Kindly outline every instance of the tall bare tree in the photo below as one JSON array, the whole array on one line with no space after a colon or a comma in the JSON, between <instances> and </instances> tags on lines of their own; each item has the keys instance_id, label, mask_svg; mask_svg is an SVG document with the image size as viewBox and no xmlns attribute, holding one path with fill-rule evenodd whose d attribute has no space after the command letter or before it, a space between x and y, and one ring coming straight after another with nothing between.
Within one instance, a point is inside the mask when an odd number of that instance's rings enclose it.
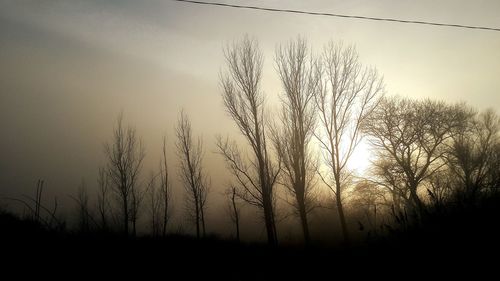
<instances>
[{"instance_id":1,"label":"tall bare tree","mask_svg":"<svg viewBox=\"0 0 500 281\"><path fill-rule=\"evenodd\" d=\"M226 190L225 194L228 198L228 202L227 211L232 222L234 223L235 229L236 238L239 243L240 239L240 226L241 208L238 202L237 192L237 188L235 186L231 186Z\"/></svg>"},{"instance_id":2,"label":"tall bare tree","mask_svg":"<svg viewBox=\"0 0 500 281\"><path fill-rule=\"evenodd\" d=\"M280 168L273 165L268 147L264 113L264 97L260 89L263 58L256 41L247 36L241 41L233 44L224 51L228 72L220 77L223 90L222 96L226 110L236 124L242 134L246 139L251 148L252 155L247 158L238 148L235 142L230 142L219 137L217 143L220 153L225 159L228 166L238 182L237 195L244 201L257 207L262 210L265 224L268 242L273 245L277 243L274 203L274 188Z\"/></svg>"},{"instance_id":3,"label":"tall bare tree","mask_svg":"<svg viewBox=\"0 0 500 281\"><path fill-rule=\"evenodd\" d=\"M205 222L205 216L206 202L209 190L208 178L204 173L202 165L203 155L202 139L198 138L196 142L193 138L191 124L186 114L181 111L176 128L177 143L176 141L177 151L180 161L180 176L185 188L188 214L195 224L197 237L200 238L200 231L203 231L203 235L206 235Z\"/></svg>"},{"instance_id":4,"label":"tall bare tree","mask_svg":"<svg viewBox=\"0 0 500 281\"><path fill-rule=\"evenodd\" d=\"M112 186L112 190L117 194L122 212L123 228L123 233L129 236L129 223L131 219L137 217L135 211L137 206L138 182L143 160L145 156L145 151L140 140L136 134L136 130L130 126L125 128L123 124L123 113L118 116L111 143L105 144L105 150L108 160L107 168Z\"/></svg>"},{"instance_id":5,"label":"tall bare tree","mask_svg":"<svg viewBox=\"0 0 500 281\"><path fill-rule=\"evenodd\" d=\"M163 137L162 155L160 163L160 192L162 199L162 207L163 211L162 220L162 236L165 237L167 232L167 227L171 214L171 210L172 206L171 202L172 194L172 190L169 177L168 165L167 160L166 137Z\"/></svg>"},{"instance_id":6,"label":"tall bare tree","mask_svg":"<svg viewBox=\"0 0 500 281\"><path fill-rule=\"evenodd\" d=\"M98 185L97 202L97 210L99 214L100 224L101 230L105 232L109 229L109 214L111 208L109 198L109 181L108 174L105 168L99 168L97 181Z\"/></svg>"},{"instance_id":7,"label":"tall bare tree","mask_svg":"<svg viewBox=\"0 0 500 281\"><path fill-rule=\"evenodd\" d=\"M172 194L169 176L166 145L166 137L163 137L163 142L161 158L159 167L160 171L158 174L151 173L147 189L149 207L151 230L153 236L157 236L161 235L165 238L167 231L167 227L171 214L171 202ZM156 179L159 178L159 181Z\"/></svg>"},{"instance_id":8,"label":"tall bare tree","mask_svg":"<svg viewBox=\"0 0 500 281\"><path fill-rule=\"evenodd\" d=\"M386 179L397 179L398 185L408 193L407 202L409 206L421 213L424 209L424 205L419 195L419 188L435 174L443 168L446 163L443 159L447 152L447 145L459 128L465 122L467 115L459 106L450 106L444 103L427 100L421 101L399 98L384 98L363 128L369 135L370 144L391 164L384 172Z\"/></svg>"},{"instance_id":9,"label":"tall bare tree","mask_svg":"<svg viewBox=\"0 0 500 281\"><path fill-rule=\"evenodd\" d=\"M281 97L281 112L279 125L273 127L271 136L276 150L282 160L283 173L281 174L280 181L292 195L295 200L295 204L300 220L305 241L309 242L310 238L307 214L313 208L311 194L315 169L312 155L309 148L310 141L315 129L315 108L314 97L319 87L321 76L320 70L317 63L313 61L307 49L306 40L298 38L284 46L279 46L276 51L275 63L284 91Z\"/></svg>"},{"instance_id":10,"label":"tall bare tree","mask_svg":"<svg viewBox=\"0 0 500 281\"><path fill-rule=\"evenodd\" d=\"M137 222L139 218L139 216L142 210L142 204L146 195L148 190L146 186L146 188L142 188L142 186L138 184L137 183L136 187L132 190L131 194L130 215L130 220L132 224L132 235L135 237L137 234Z\"/></svg>"},{"instance_id":11,"label":"tall bare tree","mask_svg":"<svg viewBox=\"0 0 500 281\"><path fill-rule=\"evenodd\" d=\"M448 160L450 169L458 178L464 190L463 194L470 200L474 200L481 188L487 186L490 165L492 158L495 154L495 148L499 140L500 122L498 117L493 110L488 110L478 115L476 114L470 114L469 122L464 122L465 126L461 127L459 133L453 135L453 143L450 148Z\"/></svg>"},{"instance_id":12,"label":"tall bare tree","mask_svg":"<svg viewBox=\"0 0 500 281\"><path fill-rule=\"evenodd\" d=\"M82 178L82 182L78 187L76 198L70 195L69 197L74 200L77 204L78 221L80 233L88 233L91 229L91 222L95 227L99 227L99 223L97 223L93 216L89 207L89 198L87 188L83 179Z\"/></svg>"},{"instance_id":13,"label":"tall bare tree","mask_svg":"<svg viewBox=\"0 0 500 281\"><path fill-rule=\"evenodd\" d=\"M87 233L90 229L90 225L89 202L89 198L86 185L85 184L84 180L82 180L82 181L78 188L76 202L77 200L78 206L79 229L81 233Z\"/></svg>"},{"instance_id":14,"label":"tall bare tree","mask_svg":"<svg viewBox=\"0 0 500 281\"><path fill-rule=\"evenodd\" d=\"M344 212L343 201L343 192L351 175L347 170L347 165L352 155L362 138L361 125L377 105L384 90L383 80L378 74L376 69L363 67L359 60L358 54L354 46L346 46L331 42L324 50L323 56L324 78L321 86L321 90L317 92L315 99L319 115L319 121L321 129L316 135L321 145L325 162L329 170L328 178L320 173L321 180L330 188L334 195L343 235L345 242L349 241L348 229Z\"/></svg>"},{"instance_id":15,"label":"tall bare tree","mask_svg":"<svg viewBox=\"0 0 500 281\"><path fill-rule=\"evenodd\" d=\"M149 203L149 209L151 230L151 234L155 237L159 236L161 232L162 216L162 199L159 188L157 186L156 180L157 176L152 171L147 184L147 195Z\"/></svg>"},{"instance_id":16,"label":"tall bare tree","mask_svg":"<svg viewBox=\"0 0 500 281\"><path fill-rule=\"evenodd\" d=\"M406 181L406 176L403 170L398 163L389 153L382 151L377 151L376 155L377 159L372 164L370 175L365 175L370 177L369 181L377 186L383 187L390 195L390 202L393 213L398 214L402 213L406 207L407 209L413 204L410 197L410 190Z\"/></svg>"}]
</instances>

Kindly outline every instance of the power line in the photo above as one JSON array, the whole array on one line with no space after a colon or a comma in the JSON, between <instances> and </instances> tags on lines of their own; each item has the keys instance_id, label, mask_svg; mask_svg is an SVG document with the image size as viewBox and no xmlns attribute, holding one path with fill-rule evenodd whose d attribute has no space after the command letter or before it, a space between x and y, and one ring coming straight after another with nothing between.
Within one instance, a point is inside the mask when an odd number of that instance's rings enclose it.
<instances>
[{"instance_id":1,"label":"power line","mask_svg":"<svg viewBox=\"0 0 500 281\"><path fill-rule=\"evenodd\" d=\"M171 0L173 1L194 4L216 6L235 8L257 10L263 11L278 12L290 13L299 14L304 14L318 16L326 16L343 18L356 19L378 21L393 22L411 24L418 24L435 26L450 27L469 29L485 30L490 31L495 31L500 32L500 28L487 27L481 26L475 26L456 24L443 23L423 21L409 20L404 20L392 18L382 18L365 16L351 15L330 13L316 12L298 10L286 9L270 8L254 6L239 5L222 3L214 2L209 2L186 0Z\"/></svg>"}]
</instances>

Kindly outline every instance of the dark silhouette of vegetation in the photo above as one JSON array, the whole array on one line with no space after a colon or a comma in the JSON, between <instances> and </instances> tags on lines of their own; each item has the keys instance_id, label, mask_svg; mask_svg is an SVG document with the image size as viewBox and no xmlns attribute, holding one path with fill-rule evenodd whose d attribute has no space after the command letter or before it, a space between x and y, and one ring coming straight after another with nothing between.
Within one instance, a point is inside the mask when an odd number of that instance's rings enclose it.
<instances>
[{"instance_id":1,"label":"dark silhouette of vegetation","mask_svg":"<svg viewBox=\"0 0 500 281\"><path fill-rule=\"evenodd\" d=\"M22 195L24 199L5 197L3 199L21 204L23 211L24 219L38 225L41 229L45 229L53 231L62 231L66 229L66 222L58 216L57 212L58 210L58 202L57 197L54 197L54 203L52 209L49 208L42 204L42 198L44 187L45 180L41 179L37 179L37 184L35 196L34 198L26 195ZM4 211L1 209L0 207L0 211Z\"/></svg>"},{"instance_id":2,"label":"dark silhouette of vegetation","mask_svg":"<svg viewBox=\"0 0 500 281\"><path fill-rule=\"evenodd\" d=\"M383 80L374 68L364 68L359 60L358 54L354 46L345 46L341 44L331 42L325 47L322 57L324 73L320 84L322 88L316 92L315 98L321 130L315 135L323 151L324 162L328 168L327 176L318 171L323 182L333 193L345 242L349 242L348 228L343 204L345 191L351 178L351 174L347 167L348 162L362 138L361 126L377 106L384 90Z\"/></svg>"},{"instance_id":3,"label":"dark silhouette of vegetation","mask_svg":"<svg viewBox=\"0 0 500 281\"><path fill-rule=\"evenodd\" d=\"M142 199L142 193L139 189L139 177L143 160L145 156L145 151L140 140L137 136L135 128L129 127L125 128L123 124L123 114L120 114L117 120L116 126L114 130L111 143L105 144L105 151L108 161L107 168L114 193L118 195L119 201L122 211L123 232L127 237L129 234L129 223L132 222L133 228L133 235L136 236L136 227L137 215L140 203Z\"/></svg>"},{"instance_id":4,"label":"dark silhouette of vegetation","mask_svg":"<svg viewBox=\"0 0 500 281\"><path fill-rule=\"evenodd\" d=\"M229 215L230 219L234 224L235 228L235 233L236 239L239 243L240 241L240 229L241 207L240 207L238 202L237 201L237 191L236 187L232 186L230 186L226 191L226 195L228 199L228 204L227 211Z\"/></svg>"},{"instance_id":5,"label":"dark silhouette of vegetation","mask_svg":"<svg viewBox=\"0 0 500 281\"><path fill-rule=\"evenodd\" d=\"M82 233L88 233L90 230L90 221L93 220L92 216L89 212L89 198L86 185L83 179L81 183L78 187L77 193L77 197L71 197L77 204L77 211L79 230Z\"/></svg>"},{"instance_id":6,"label":"dark silhouette of vegetation","mask_svg":"<svg viewBox=\"0 0 500 281\"><path fill-rule=\"evenodd\" d=\"M166 137L163 137L162 155L160 163L160 194L162 198L160 208L163 210L162 215L162 219L161 232L163 237L165 237L167 233L167 229L168 223L170 219L172 210L172 189L169 176L169 172L168 168L167 159Z\"/></svg>"},{"instance_id":7,"label":"dark silhouette of vegetation","mask_svg":"<svg viewBox=\"0 0 500 281\"><path fill-rule=\"evenodd\" d=\"M196 232L196 239L183 231L184 220L172 222L173 204L172 182L167 161L167 139L163 138L159 168L146 178L141 176L145 150L134 128L124 125L122 113L116 121L111 141L105 145L106 165L98 169L95 194L83 180L71 197L75 207L74 228L67 228L55 197L52 208L46 204L46 182L38 179L34 197L23 195L18 198L2 197L2 201L21 208L19 212L0 206L0 240L4 257L38 257L27 261L83 265L84 253L94 255L88 261L100 268L117 270L109 262L113 261L121 266L132 264L127 270L133 271L138 264L153 268L185 269L185 261L190 260L189 272L183 271L183 278L196 277L237 280L266 279L315 279L333 264L339 268L353 265L369 274L382 268L391 274L400 269L415 269L415 265L424 262L423 268L443 269L443 260L467 268L479 262L484 266L496 260L483 253L500 251L500 120L494 110L477 111L464 104L385 96L383 80L374 68L363 68L354 47L331 43L317 59L309 52L306 41L300 38L276 49L276 69L283 87L278 114L268 115L261 85L263 58L256 41L245 37L225 50L227 73L221 75L222 97L225 108L247 143L248 150L221 136L216 139L217 153L223 157L232 178L225 192L226 210L234 235L230 239L209 234L207 230L207 204L211 183L203 165L204 155L202 137L195 138L188 115L181 110L175 127L179 174L184 190L187 215ZM292 197L290 204L299 219L304 243L278 237L276 207L281 194ZM243 203L255 206L262 215L267 242L247 241L245 232L247 219L242 217ZM363 138L367 140L374 158L366 175L354 175L347 166ZM314 236L325 228L334 228L329 223L332 215L338 215L343 243ZM317 208L321 189L333 195L335 214L324 208ZM148 233L140 233L142 211L148 211L147 221ZM316 156L323 155L323 166ZM312 146L319 142L317 152ZM52 254L57 258L44 258Z\"/></svg>"},{"instance_id":8,"label":"dark silhouette of vegetation","mask_svg":"<svg viewBox=\"0 0 500 281\"><path fill-rule=\"evenodd\" d=\"M420 101L398 98L385 98L376 109L364 125L364 130L369 136L370 143L378 154L378 159L375 165L375 173L379 183L388 188L395 197L399 196L402 200L394 201L403 203L405 208L409 210L415 210L420 214L424 211L425 205L418 189L446 165L444 157L447 152L446 148L457 133L457 129L467 121L467 113L459 106L451 106L441 102L436 102L428 100ZM397 206L398 211L402 206Z\"/></svg>"},{"instance_id":9,"label":"dark silhouette of vegetation","mask_svg":"<svg viewBox=\"0 0 500 281\"><path fill-rule=\"evenodd\" d=\"M205 215L207 198L210 188L209 180L203 169L202 163L203 159L203 154L202 139L198 138L195 144L192 134L191 124L186 114L181 110L176 129L177 141L177 151L180 162L180 176L186 191L186 206L190 219L194 221L196 228L196 234L199 239L201 230L204 237L206 234L206 230Z\"/></svg>"},{"instance_id":10,"label":"dark silhouette of vegetation","mask_svg":"<svg viewBox=\"0 0 500 281\"><path fill-rule=\"evenodd\" d=\"M466 200L474 201L482 189L490 189L494 188L498 180L495 173L491 174L492 171L498 170L498 163L495 158L498 145L498 135L500 128L500 122L498 116L491 110L487 110L478 115L471 109L463 111L469 111L468 117L461 125L458 132L452 136L452 143L448 149L445 159L450 172L458 179L456 185L463 189L463 194Z\"/></svg>"},{"instance_id":11,"label":"dark silhouette of vegetation","mask_svg":"<svg viewBox=\"0 0 500 281\"><path fill-rule=\"evenodd\" d=\"M169 177L166 148L166 137L164 137L160 164L160 173L158 174L151 173L147 189L149 205L151 232L152 236L160 236L165 237L167 233L167 226L171 216L172 208L172 190Z\"/></svg>"},{"instance_id":12,"label":"dark silhouette of vegetation","mask_svg":"<svg viewBox=\"0 0 500 281\"><path fill-rule=\"evenodd\" d=\"M312 59L308 53L306 40L300 39L277 48L275 61L284 91L281 97L281 112L279 125L275 125L271 131L271 136L278 158L282 160L282 172L279 179L281 184L291 193L295 200L293 205L296 209L301 223L304 239L307 244L310 240L310 234L307 215L315 206L313 194L315 166L314 157L310 150L311 138L314 132L316 119L314 101L315 94L320 88L321 71L317 62Z\"/></svg>"},{"instance_id":13,"label":"dark silhouette of vegetation","mask_svg":"<svg viewBox=\"0 0 500 281\"><path fill-rule=\"evenodd\" d=\"M105 233L109 231L109 227L110 227L109 223L111 211L112 206L111 206L109 198L110 184L109 175L105 168L100 167L98 171L98 177L97 182L98 186L97 195L97 205L96 209L97 209L100 221L100 225L101 231Z\"/></svg>"},{"instance_id":14,"label":"dark silhouette of vegetation","mask_svg":"<svg viewBox=\"0 0 500 281\"><path fill-rule=\"evenodd\" d=\"M264 97L260 87L262 71L263 58L257 42L246 36L243 40L228 47L224 52L229 73L221 76L221 82L223 89L223 98L225 109L234 121L250 146L252 151L252 156L247 159L242 153L235 142L230 142L219 137L216 142L220 153L224 158L230 170L236 179L238 188L237 193L242 200L262 210L269 244L273 245L277 244L277 236L275 216L275 202L274 189L278 175L281 169L281 160L277 159L278 165L274 164L269 150L268 135L266 128Z\"/></svg>"}]
</instances>

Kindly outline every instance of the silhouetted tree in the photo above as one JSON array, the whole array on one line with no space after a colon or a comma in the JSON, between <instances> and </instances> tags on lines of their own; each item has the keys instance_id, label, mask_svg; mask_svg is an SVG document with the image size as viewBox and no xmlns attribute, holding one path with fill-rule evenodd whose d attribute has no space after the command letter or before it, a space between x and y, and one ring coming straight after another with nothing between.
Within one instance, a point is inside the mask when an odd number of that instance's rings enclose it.
<instances>
[{"instance_id":1,"label":"silhouetted tree","mask_svg":"<svg viewBox=\"0 0 500 281\"><path fill-rule=\"evenodd\" d=\"M79 185L77 193L77 197L76 199L78 203L78 211L79 225L79 229L81 233L85 233L89 231L90 230L90 226L89 219L90 221L89 206L89 202L88 204L89 199L88 195L87 188L84 181L82 180L81 184Z\"/></svg>"},{"instance_id":2,"label":"silhouetted tree","mask_svg":"<svg viewBox=\"0 0 500 281\"><path fill-rule=\"evenodd\" d=\"M150 221L151 229L151 234L156 237L161 233L162 218L162 205L163 199L161 196L159 188L157 187L156 180L157 176L152 172L149 179L147 186L147 193L149 204Z\"/></svg>"},{"instance_id":3,"label":"silhouetted tree","mask_svg":"<svg viewBox=\"0 0 500 281\"><path fill-rule=\"evenodd\" d=\"M101 230L105 232L109 230L109 223L108 221L110 213L111 208L109 198L109 181L108 174L105 168L99 168L97 181L98 185L97 196L97 210L99 214Z\"/></svg>"},{"instance_id":4,"label":"silhouetted tree","mask_svg":"<svg viewBox=\"0 0 500 281\"><path fill-rule=\"evenodd\" d=\"M459 180L467 200L474 200L481 189L485 187L490 180L488 177L492 160L495 154L495 149L498 142L498 135L500 128L500 122L498 117L493 110L488 110L478 115L476 114L470 114L471 117L461 126L459 132L453 135L453 143L450 148L448 156L449 168Z\"/></svg>"},{"instance_id":5,"label":"silhouetted tree","mask_svg":"<svg viewBox=\"0 0 500 281\"><path fill-rule=\"evenodd\" d=\"M309 242L310 238L307 214L313 207L311 200L312 181L314 177L315 170L312 156L309 150L309 146L315 127L315 110L314 97L319 88L321 74L319 69L308 53L306 41L300 38L295 41L277 48L275 61L284 91L281 97L281 112L279 126L274 126L271 134L274 146L282 162L283 169L281 174L280 181L292 195L295 200L294 206L297 210L300 219L305 242Z\"/></svg>"},{"instance_id":6,"label":"silhouetted tree","mask_svg":"<svg viewBox=\"0 0 500 281\"><path fill-rule=\"evenodd\" d=\"M77 204L77 208L79 229L80 233L88 233L91 229L90 223L92 223L94 227L99 227L99 225L94 218L89 207L89 198L87 188L83 179L78 188L76 197L70 196L70 198L74 200Z\"/></svg>"},{"instance_id":7,"label":"silhouetted tree","mask_svg":"<svg viewBox=\"0 0 500 281\"><path fill-rule=\"evenodd\" d=\"M493 149L488 167L488 181L487 185L490 190L497 193L500 192L500 140L497 140L497 142Z\"/></svg>"},{"instance_id":8,"label":"silhouetted tree","mask_svg":"<svg viewBox=\"0 0 500 281\"><path fill-rule=\"evenodd\" d=\"M446 152L446 145L456 133L456 129L465 121L467 114L458 106L450 106L444 103L427 100L421 101L399 98L385 98L376 109L364 127L365 132L370 135L369 141L378 152L382 163L389 163L386 169L382 169L383 180L394 187L399 186L396 190L402 195L408 192L408 197L403 197L408 203L407 207L417 210L421 213L424 209L424 205L419 195L419 188L421 184L429 180L434 174L442 169L445 164L443 157Z\"/></svg>"},{"instance_id":9,"label":"silhouetted tree","mask_svg":"<svg viewBox=\"0 0 500 281\"><path fill-rule=\"evenodd\" d=\"M135 128L129 127L125 128L123 125L123 113L118 116L111 143L105 144L105 150L108 161L107 167L110 180L112 184L112 190L118 195L120 207L122 211L123 231L125 235L129 235L129 223L132 218L134 226L137 215L138 191L137 192L139 175L141 170L143 160L145 156L145 151L140 140L138 139Z\"/></svg>"},{"instance_id":10,"label":"silhouetted tree","mask_svg":"<svg viewBox=\"0 0 500 281\"><path fill-rule=\"evenodd\" d=\"M133 188L131 193L130 216L130 220L132 223L132 235L135 237L137 234L137 222L139 218L140 213L142 204L147 192L147 187L146 189L142 189L140 185L138 183L134 189Z\"/></svg>"},{"instance_id":11,"label":"silhouetted tree","mask_svg":"<svg viewBox=\"0 0 500 281\"><path fill-rule=\"evenodd\" d=\"M35 212L34 217L36 222L39 222L40 220L40 210L41 202L43 191L43 187L44 181L39 179L37 182L37 186L35 200Z\"/></svg>"},{"instance_id":12,"label":"silhouetted tree","mask_svg":"<svg viewBox=\"0 0 500 281\"><path fill-rule=\"evenodd\" d=\"M227 74L221 76L221 84L223 88L222 96L226 110L234 121L242 134L246 138L253 154L247 159L238 148L235 142L230 142L219 137L217 143L220 152L237 181L237 195L244 201L262 210L265 224L268 242L276 245L277 239L274 205L274 188L280 168L273 165L268 147L264 113L264 98L260 88L263 58L256 41L245 36L243 40L228 47L224 52L228 70Z\"/></svg>"},{"instance_id":13,"label":"silhouetted tree","mask_svg":"<svg viewBox=\"0 0 500 281\"><path fill-rule=\"evenodd\" d=\"M240 207L237 201L237 188L234 186L230 186L226 191L225 195L227 196L228 200L227 212L228 212L230 219L234 224L235 226L235 230L236 238L239 243L240 239L240 213L241 215Z\"/></svg>"},{"instance_id":14,"label":"silhouetted tree","mask_svg":"<svg viewBox=\"0 0 500 281\"><path fill-rule=\"evenodd\" d=\"M166 137L163 137L163 144L160 165L160 173L156 175L152 172L151 174L147 190L149 201L151 220L151 228L153 237L161 234L164 238L166 235L167 227L171 214L171 197L172 199L167 161L166 146ZM159 186L157 186L157 179L159 176Z\"/></svg>"},{"instance_id":15,"label":"silhouetted tree","mask_svg":"<svg viewBox=\"0 0 500 281\"><path fill-rule=\"evenodd\" d=\"M448 200L454 191L456 182L457 182L456 177L449 169L443 169L436 172L431 176L429 177L427 191L431 202L435 207L440 208L445 205L447 198Z\"/></svg>"},{"instance_id":16,"label":"silhouetted tree","mask_svg":"<svg viewBox=\"0 0 500 281\"><path fill-rule=\"evenodd\" d=\"M160 163L160 184L161 188L160 190L160 194L162 198L162 207L163 211L162 220L162 236L165 237L167 230L167 225L169 221L171 215L171 211L172 205L171 207L172 190L170 182L169 175L167 160L166 141L166 137L163 137L162 157Z\"/></svg>"},{"instance_id":17,"label":"silhouetted tree","mask_svg":"<svg viewBox=\"0 0 500 281\"><path fill-rule=\"evenodd\" d=\"M317 92L315 99L319 115L319 119L321 126L321 132L316 135L321 145L325 162L328 167L329 177L320 174L321 179L330 189L334 195L343 235L345 242L349 241L348 229L344 212L343 201L343 192L349 179L350 174L347 170L347 164L352 155L362 138L361 125L376 107L384 90L383 80L374 68L364 68L359 61L358 54L354 46L345 46L331 42L324 50L323 57L324 77L321 90Z\"/></svg>"},{"instance_id":18,"label":"silhouetted tree","mask_svg":"<svg viewBox=\"0 0 500 281\"><path fill-rule=\"evenodd\" d=\"M58 203L57 197L54 197L54 205L52 209L49 209L42 204L42 196L44 184L44 180L39 179L37 182L37 186L36 193L34 198L26 195L22 195L27 201L21 199L15 198L5 197L5 199L13 201L20 203L24 206L24 211L28 210L29 214L27 218L29 220L33 220L37 223L43 224L47 229L59 231L64 230L66 224L65 221L57 217ZM47 215L46 217L42 216L40 211L44 211ZM33 207L31 203L35 205Z\"/></svg>"},{"instance_id":19,"label":"silhouetted tree","mask_svg":"<svg viewBox=\"0 0 500 281\"><path fill-rule=\"evenodd\" d=\"M355 184L352 192L353 198L351 198L351 205L354 210L360 214L358 224L361 231L363 231L366 225L370 232L376 232L381 219L378 219L386 213L391 204L391 200L387 198L388 193L381 187L377 184L367 180L362 180ZM365 225L360 221L366 221Z\"/></svg>"},{"instance_id":20,"label":"silhouetted tree","mask_svg":"<svg viewBox=\"0 0 500 281\"><path fill-rule=\"evenodd\" d=\"M410 197L410 191L406 182L406 177L403 170L402 170L397 162L389 155L383 151L376 151L377 158L372 164L370 175L365 176L374 176L369 180L379 186L383 187L389 192L391 204L394 213L400 213L404 211L404 209L412 205Z\"/></svg>"},{"instance_id":21,"label":"silhouetted tree","mask_svg":"<svg viewBox=\"0 0 500 281\"><path fill-rule=\"evenodd\" d=\"M186 191L186 196L188 215L194 220L196 228L197 238L200 238L200 229L204 236L206 232L205 225L205 217L206 201L209 190L208 180L202 169L203 152L202 143L202 139L198 138L195 144L192 134L191 124L186 114L181 111L176 128L177 144L177 151L180 161L180 176Z\"/></svg>"}]
</instances>

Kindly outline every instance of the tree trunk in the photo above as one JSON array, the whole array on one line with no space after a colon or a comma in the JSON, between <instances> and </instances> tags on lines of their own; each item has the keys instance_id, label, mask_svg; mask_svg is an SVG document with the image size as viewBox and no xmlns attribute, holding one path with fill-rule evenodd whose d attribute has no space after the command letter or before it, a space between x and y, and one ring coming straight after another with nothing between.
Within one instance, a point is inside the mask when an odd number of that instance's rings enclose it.
<instances>
[{"instance_id":1,"label":"tree trunk","mask_svg":"<svg viewBox=\"0 0 500 281\"><path fill-rule=\"evenodd\" d=\"M417 209L419 214L421 215L423 213L424 209L423 203L422 202L418 196L416 192L416 186L410 188L410 196Z\"/></svg>"},{"instance_id":2,"label":"tree trunk","mask_svg":"<svg viewBox=\"0 0 500 281\"><path fill-rule=\"evenodd\" d=\"M133 237L136 237L136 222L135 213L133 219L132 225L133 223L133 234L132 232Z\"/></svg>"},{"instance_id":3,"label":"tree trunk","mask_svg":"<svg viewBox=\"0 0 500 281\"><path fill-rule=\"evenodd\" d=\"M267 235L269 245L277 245L276 227L275 226L274 219L273 208L270 196L268 191L267 190L263 190L263 201L264 217Z\"/></svg>"},{"instance_id":4,"label":"tree trunk","mask_svg":"<svg viewBox=\"0 0 500 281\"><path fill-rule=\"evenodd\" d=\"M236 238L238 242L240 242L239 225L239 215L238 210L235 199L236 194L236 190L233 188L232 192L232 196L231 199L233 211L234 219L236 230Z\"/></svg>"},{"instance_id":5,"label":"tree trunk","mask_svg":"<svg viewBox=\"0 0 500 281\"><path fill-rule=\"evenodd\" d=\"M164 237L166 236L166 232L168 219L168 208L166 204L165 207L165 208L163 216L162 234L163 238Z\"/></svg>"},{"instance_id":6,"label":"tree trunk","mask_svg":"<svg viewBox=\"0 0 500 281\"><path fill-rule=\"evenodd\" d=\"M124 221L124 235L127 236L128 236L129 232L129 224L128 207L128 201L126 197L127 196L123 196L123 203Z\"/></svg>"},{"instance_id":7,"label":"tree trunk","mask_svg":"<svg viewBox=\"0 0 500 281\"><path fill-rule=\"evenodd\" d=\"M200 237L200 219L199 204L197 195L195 195L195 211L196 227L197 239L201 238Z\"/></svg>"},{"instance_id":8,"label":"tree trunk","mask_svg":"<svg viewBox=\"0 0 500 281\"><path fill-rule=\"evenodd\" d=\"M204 210L202 206L200 206L201 222L202 228L202 232L204 238L206 236L205 219L204 214Z\"/></svg>"},{"instance_id":9,"label":"tree trunk","mask_svg":"<svg viewBox=\"0 0 500 281\"><path fill-rule=\"evenodd\" d=\"M239 243L240 241L240 233L239 222L239 218L237 214L235 217L236 234L236 238Z\"/></svg>"},{"instance_id":10,"label":"tree trunk","mask_svg":"<svg viewBox=\"0 0 500 281\"><path fill-rule=\"evenodd\" d=\"M337 184L336 201L337 209L341 226L344 242L347 246L350 242L350 240L347 226L345 216L341 199L340 186L341 185Z\"/></svg>"},{"instance_id":11,"label":"tree trunk","mask_svg":"<svg viewBox=\"0 0 500 281\"><path fill-rule=\"evenodd\" d=\"M305 243L308 244L309 244L310 240L309 228L308 227L307 214L305 206L305 204L303 196L299 196L298 194L296 199L297 199L300 217L302 227L304 238Z\"/></svg>"}]
</instances>

